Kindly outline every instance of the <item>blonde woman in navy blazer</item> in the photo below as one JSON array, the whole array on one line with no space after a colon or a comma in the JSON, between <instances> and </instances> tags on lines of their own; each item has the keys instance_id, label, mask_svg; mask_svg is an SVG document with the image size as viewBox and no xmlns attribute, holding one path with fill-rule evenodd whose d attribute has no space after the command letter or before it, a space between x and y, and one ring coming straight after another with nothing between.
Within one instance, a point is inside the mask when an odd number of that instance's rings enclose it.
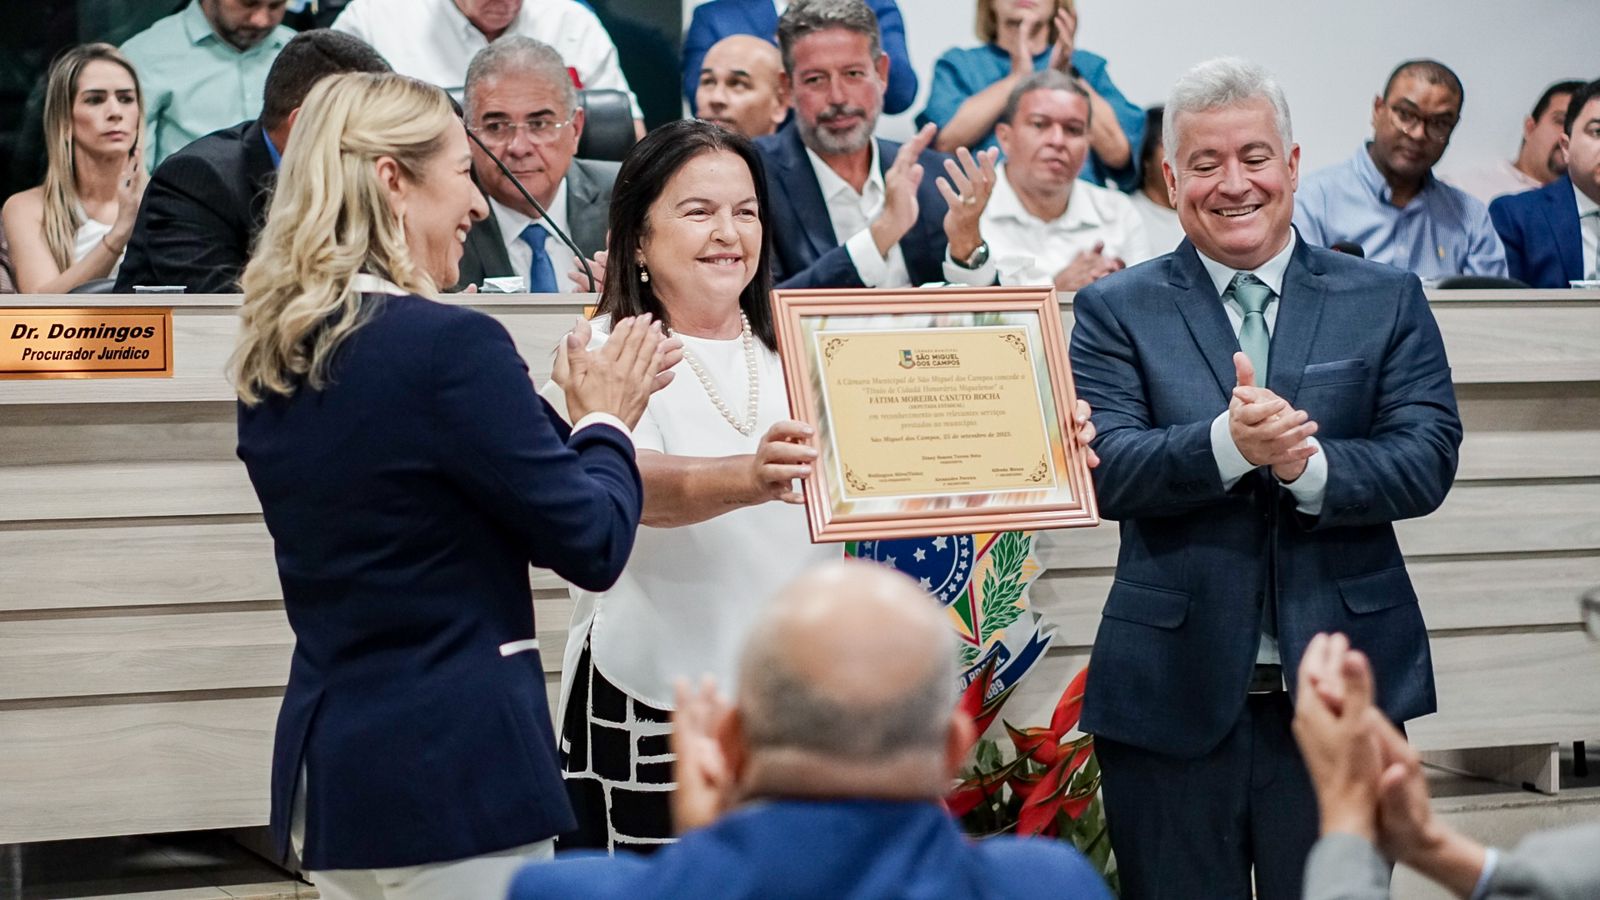
<instances>
[{"instance_id":1,"label":"blonde woman in navy blazer","mask_svg":"<svg viewBox=\"0 0 1600 900\"><path fill-rule=\"evenodd\" d=\"M528 584L530 562L595 591L611 586L629 557L641 509L641 489L629 430L677 357L675 345L642 316L592 354L581 345L559 351L555 371L577 425L569 430L537 395L509 334L488 315L430 299L456 280L463 238L487 210L470 177L467 138L443 91L399 75L340 75L319 83L301 110L257 252L244 274L241 338L232 365L239 404L239 446L274 539L284 601L297 640L273 753L272 826L281 851L292 842L324 898L500 897L520 860L550 854L552 836L574 825L557 764Z\"/></svg>"}]
</instances>

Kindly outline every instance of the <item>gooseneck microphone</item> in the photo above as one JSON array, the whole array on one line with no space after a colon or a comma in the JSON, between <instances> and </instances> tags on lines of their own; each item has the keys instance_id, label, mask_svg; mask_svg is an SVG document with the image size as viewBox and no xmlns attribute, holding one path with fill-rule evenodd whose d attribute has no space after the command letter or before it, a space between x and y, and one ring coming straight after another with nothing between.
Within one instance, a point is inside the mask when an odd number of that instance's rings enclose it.
<instances>
[{"instance_id":1,"label":"gooseneck microphone","mask_svg":"<svg viewBox=\"0 0 1600 900\"><path fill-rule=\"evenodd\" d=\"M467 136L475 143L517 190L521 197L527 201L539 214L544 225L561 240L566 247L573 252L593 290L598 293L601 287L596 280L588 260L583 252L565 232L551 220L547 210L523 185L517 177L501 159L477 136L472 128L468 127L466 131Z\"/></svg>"}]
</instances>

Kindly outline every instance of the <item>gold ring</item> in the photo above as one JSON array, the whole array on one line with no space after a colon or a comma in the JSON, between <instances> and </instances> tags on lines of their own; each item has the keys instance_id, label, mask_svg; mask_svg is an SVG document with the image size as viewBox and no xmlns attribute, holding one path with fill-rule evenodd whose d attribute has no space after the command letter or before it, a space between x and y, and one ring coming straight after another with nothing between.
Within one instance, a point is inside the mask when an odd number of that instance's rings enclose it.
<instances>
[{"instance_id":1,"label":"gold ring","mask_svg":"<svg viewBox=\"0 0 1600 900\"><path fill-rule=\"evenodd\" d=\"M969 207L976 205L977 201L975 196L969 196L962 197L962 204Z\"/></svg>"}]
</instances>

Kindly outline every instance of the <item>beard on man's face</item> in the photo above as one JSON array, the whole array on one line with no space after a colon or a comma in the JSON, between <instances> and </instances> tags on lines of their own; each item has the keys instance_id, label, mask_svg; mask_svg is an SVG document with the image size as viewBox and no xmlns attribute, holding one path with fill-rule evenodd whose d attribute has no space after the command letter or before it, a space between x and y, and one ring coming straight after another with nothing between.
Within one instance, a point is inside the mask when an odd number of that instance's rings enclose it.
<instances>
[{"instance_id":1,"label":"beard on man's face","mask_svg":"<svg viewBox=\"0 0 1600 900\"><path fill-rule=\"evenodd\" d=\"M839 155L857 152L866 147L875 129L878 111L844 104L832 104L817 114L815 125L807 125L801 117L797 117L804 142L820 154L829 155ZM845 118L855 118L857 122L842 129L829 128L830 124Z\"/></svg>"}]
</instances>

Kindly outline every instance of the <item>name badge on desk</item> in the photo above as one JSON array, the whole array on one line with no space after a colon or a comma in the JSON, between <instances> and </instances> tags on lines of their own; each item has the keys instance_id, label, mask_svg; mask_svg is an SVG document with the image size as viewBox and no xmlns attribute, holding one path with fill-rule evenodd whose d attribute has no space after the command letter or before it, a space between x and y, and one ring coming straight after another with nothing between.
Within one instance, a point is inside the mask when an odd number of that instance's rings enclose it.
<instances>
[{"instance_id":1,"label":"name badge on desk","mask_svg":"<svg viewBox=\"0 0 1600 900\"><path fill-rule=\"evenodd\" d=\"M12 308L0 310L0 379L171 377L173 373L171 308Z\"/></svg>"}]
</instances>

